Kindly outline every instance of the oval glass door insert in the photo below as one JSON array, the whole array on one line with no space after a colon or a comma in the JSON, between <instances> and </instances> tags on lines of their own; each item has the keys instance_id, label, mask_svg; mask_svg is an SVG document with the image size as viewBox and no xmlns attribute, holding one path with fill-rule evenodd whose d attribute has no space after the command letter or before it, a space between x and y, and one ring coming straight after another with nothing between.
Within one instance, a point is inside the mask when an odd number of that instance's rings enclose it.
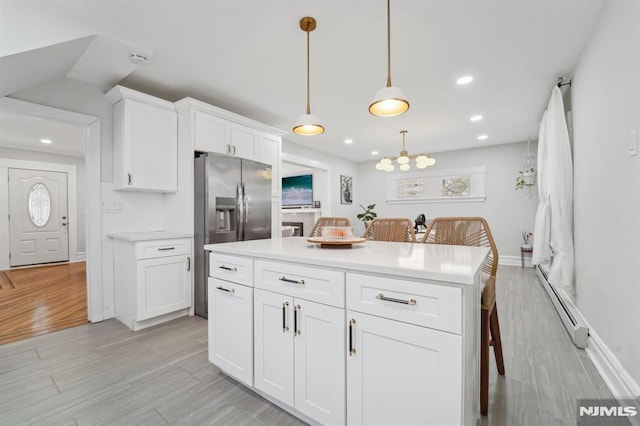
<instances>
[{"instance_id":1,"label":"oval glass door insert","mask_svg":"<svg viewBox=\"0 0 640 426\"><path fill-rule=\"evenodd\" d=\"M37 227L44 227L50 219L51 211L51 199L49 191L45 185L41 183L37 183L30 189L28 200L28 208L31 222Z\"/></svg>"}]
</instances>

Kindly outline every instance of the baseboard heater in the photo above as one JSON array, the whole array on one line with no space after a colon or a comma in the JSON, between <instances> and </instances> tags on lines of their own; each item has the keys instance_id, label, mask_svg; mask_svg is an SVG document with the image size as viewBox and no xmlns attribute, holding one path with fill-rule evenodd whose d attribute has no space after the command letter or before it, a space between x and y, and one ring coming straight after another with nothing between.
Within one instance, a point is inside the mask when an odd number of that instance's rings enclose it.
<instances>
[{"instance_id":1,"label":"baseboard heater","mask_svg":"<svg viewBox=\"0 0 640 426\"><path fill-rule=\"evenodd\" d=\"M540 279L541 284L546 291L560 319L576 347L583 349L587 347L588 334L588 327L580 318L578 314L568 304L553 285L549 283L546 272L540 265L536 265L535 268L537 274Z\"/></svg>"}]
</instances>

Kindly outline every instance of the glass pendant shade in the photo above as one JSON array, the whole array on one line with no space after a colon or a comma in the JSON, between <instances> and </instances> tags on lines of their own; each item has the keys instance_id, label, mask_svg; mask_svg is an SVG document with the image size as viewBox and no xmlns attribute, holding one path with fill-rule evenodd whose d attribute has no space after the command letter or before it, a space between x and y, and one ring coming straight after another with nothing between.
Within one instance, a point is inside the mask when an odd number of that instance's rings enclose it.
<instances>
[{"instance_id":1,"label":"glass pendant shade","mask_svg":"<svg viewBox=\"0 0 640 426\"><path fill-rule=\"evenodd\" d=\"M369 107L369 112L374 115L384 117L390 117L399 115L405 112L409 109L409 104L404 94L400 88L390 86L379 90L376 94L373 101Z\"/></svg>"},{"instance_id":2,"label":"glass pendant shade","mask_svg":"<svg viewBox=\"0 0 640 426\"><path fill-rule=\"evenodd\" d=\"M436 164L436 160L433 158L429 158L426 164L429 166L432 166Z\"/></svg>"},{"instance_id":3,"label":"glass pendant shade","mask_svg":"<svg viewBox=\"0 0 640 426\"><path fill-rule=\"evenodd\" d=\"M408 171L410 169L410 165L405 163L406 164L401 164L399 167L400 170L403 171Z\"/></svg>"},{"instance_id":4,"label":"glass pendant shade","mask_svg":"<svg viewBox=\"0 0 640 426\"><path fill-rule=\"evenodd\" d=\"M384 166L384 170L387 172L390 172L394 170L394 166L392 164L388 164Z\"/></svg>"},{"instance_id":5,"label":"glass pendant shade","mask_svg":"<svg viewBox=\"0 0 640 426\"><path fill-rule=\"evenodd\" d=\"M309 136L318 135L323 133L325 129L322 125L318 124L318 118L313 114L302 114L298 119L295 126L293 128L293 132L299 135Z\"/></svg>"},{"instance_id":6,"label":"glass pendant shade","mask_svg":"<svg viewBox=\"0 0 640 426\"><path fill-rule=\"evenodd\" d=\"M375 167L376 167L377 170L384 170L384 165L380 162L378 162Z\"/></svg>"},{"instance_id":7,"label":"glass pendant shade","mask_svg":"<svg viewBox=\"0 0 640 426\"><path fill-rule=\"evenodd\" d=\"M426 163L428 161L428 157L426 155L422 154L421 154L417 157L416 158L416 163Z\"/></svg>"},{"instance_id":8,"label":"glass pendant shade","mask_svg":"<svg viewBox=\"0 0 640 426\"><path fill-rule=\"evenodd\" d=\"M400 155L396 160L398 164L408 164L410 160L409 159L407 151L405 151L403 150Z\"/></svg>"},{"instance_id":9,"label":"glass pendant shade","mask_svg":"<svg viewBox=\"0 0 640 426\"><path fill-rule=\"evenodd\" d=\"M416 168L421 169L423 169L427 167L427 164L424 162L420 162L422 163L416 163Z\"/></svg>"},{"instance_id":10,"label":"glass pendant shade","mask_svg":"<svg viewBox=\"0 0 640 426\"><path fill-rule=\"evenodd\" d=\"M381 164L386 166L387 165L391 165L392 163L391 159L385 157L381 160L380 161Z\"/></svg>"}]
</instances>

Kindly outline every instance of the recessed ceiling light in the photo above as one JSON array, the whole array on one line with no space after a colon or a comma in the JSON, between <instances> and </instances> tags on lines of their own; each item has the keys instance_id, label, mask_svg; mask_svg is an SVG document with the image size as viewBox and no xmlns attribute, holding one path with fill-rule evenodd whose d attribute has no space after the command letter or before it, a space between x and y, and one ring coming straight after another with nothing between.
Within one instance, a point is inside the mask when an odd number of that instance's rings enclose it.
<instances>
[{"instance_id":1,"label":"recessed ceiling light","mask_svg":"<svg viewBox=\"0 0 640 426\"><path fill-rule=\"evenodd\" d=\"M347 144L352 144L353 142L353 140L351 139L345 139L344 143Z\"/></svg>"},{"instance_id":2,"label":"recessed ceiling light","mask_svg":"<svg viewBox=\"0 0 640 426\"><path fill-rule=\"evenodd\" d=\"M457 79L457 84L460 85L465 85L470 83L473 81L473 77L471 76L464 76Z\"/></svg>"},{"instance_id":3,"label":"recessed ceiling light","mask_svg":"<svg viewBox=\"0 0 640 426\"><path fill-rule=\"evenodd\" d=\"M371 155L378 155L379 153L380 152L373 150L375 151L371 151Z\"/></svg>"},{"instance_id":4,"label":"recessed ceiling light","mask_svg":"<svg viewBox=\"0 0 640 426\"><path fill-rule=\"evenodd\" d=\"M480 121L484 118L483 117L482 115L475 115L471 117L470 116L470 121L475 122Z\"/></svg>"},{"instance_id":5,"label":"recessed ceiling light","mask_svg":"<svg viewBox=\"0 0 640 426\"><path fill-rule=\"evenodd\" d=\"M485 140L489 137L488 136L483 134L484 135L480 135L476 138L479 140Z\"/></svg>"},{"instance_id":6,"label":"recessed ceiling light","mask_svg":"<svg viewBox=\"0 0 640 426\"><path fill-rule=\"evenodd\" d=\"M49 139L41 139L40 142L46 144L50 144L53 142Z\"/></svg>"}]
</instances>

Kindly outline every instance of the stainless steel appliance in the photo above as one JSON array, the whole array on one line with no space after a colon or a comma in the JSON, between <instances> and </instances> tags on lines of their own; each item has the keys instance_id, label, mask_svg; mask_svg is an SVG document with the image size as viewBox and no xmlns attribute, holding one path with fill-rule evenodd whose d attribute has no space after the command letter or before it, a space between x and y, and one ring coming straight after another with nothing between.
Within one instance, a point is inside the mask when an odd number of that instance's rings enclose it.
<instances>
[{"instance_id":1,"label":"stainless steel appliance","mask_svg":"<svg viewBox=\"0 0 640 426\"><path fill-rule=\"evenodd\" d=\"M209 260L207 254L203 249L203 245L217 243L261 239L271 238L271 166L263 163L211 153L196 153L194 182L195 198L194 223L195 311L196 315L208 318L207 280L209 273Z\"/></svg>"}]
</instances>

